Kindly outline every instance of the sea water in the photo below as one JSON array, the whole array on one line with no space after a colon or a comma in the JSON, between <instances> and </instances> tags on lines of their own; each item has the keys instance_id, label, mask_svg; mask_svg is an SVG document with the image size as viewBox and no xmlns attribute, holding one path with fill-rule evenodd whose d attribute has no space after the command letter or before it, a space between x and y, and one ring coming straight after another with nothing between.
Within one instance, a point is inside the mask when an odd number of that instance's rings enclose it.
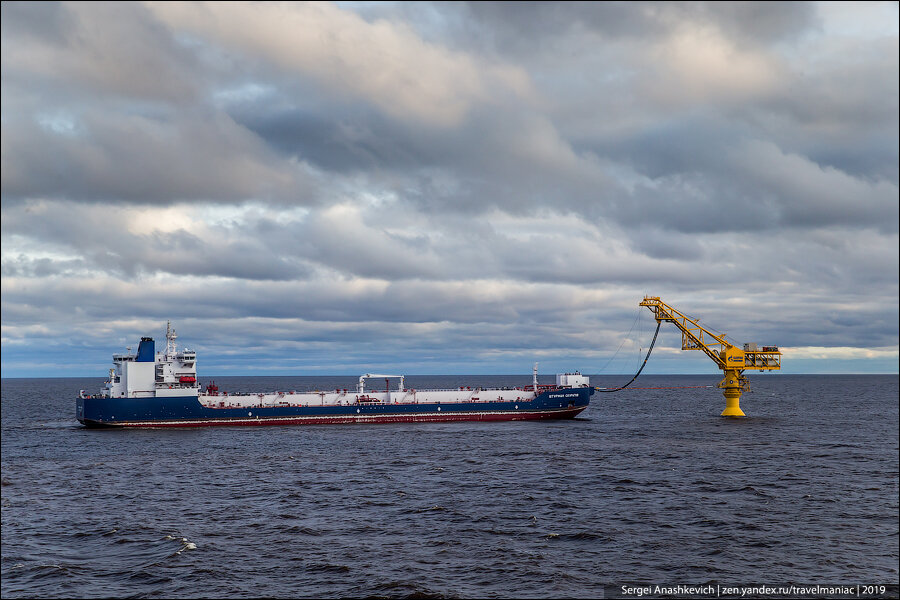
<instances>
[{"instance_id":1,"label":"sea water","mask_svg":"<svg viewBox=\"0 0 900 600\"><path fill-rule=\"evenodd\" d=\"M180 430L102 430L82 428L73 417L78 389L99 390L100 379L2 379L2 597L19 597L596 597L639 585L896 584L898 580L898 376L752 375L754 392L742 396L743 419L720 418L725 401L711 376L643 376L628 391L594 395L590 406L576 420L203 428ZM233 392L353 388L354 377L218 377L219 388ZM530 384L529 376L422 376L406 378L410 388ZM614 387L629 378L592 378L594 385Z\"/></svg>"}]
</instances>

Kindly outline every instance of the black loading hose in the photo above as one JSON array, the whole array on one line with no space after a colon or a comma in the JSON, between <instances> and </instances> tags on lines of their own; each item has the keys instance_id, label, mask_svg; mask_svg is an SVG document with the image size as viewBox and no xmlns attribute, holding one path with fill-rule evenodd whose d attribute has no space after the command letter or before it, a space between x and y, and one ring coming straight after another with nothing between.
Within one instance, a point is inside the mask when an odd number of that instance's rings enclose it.
<instances>
[{"instance_id":1,"label":"black loading hose","mask_svg":"<svg viewBox=\"0 0 900 600\"><path fill-rule=\"evenodd\" d=\"M646 365L655 344L661 325L661 321L658 321L656 330L655 332L646 356L642 364L635 375L629 382L622 386L617 388L595 388L596 392L608 393L620 391L630 386L639 376Z\"/></svg>"}]
</instances>

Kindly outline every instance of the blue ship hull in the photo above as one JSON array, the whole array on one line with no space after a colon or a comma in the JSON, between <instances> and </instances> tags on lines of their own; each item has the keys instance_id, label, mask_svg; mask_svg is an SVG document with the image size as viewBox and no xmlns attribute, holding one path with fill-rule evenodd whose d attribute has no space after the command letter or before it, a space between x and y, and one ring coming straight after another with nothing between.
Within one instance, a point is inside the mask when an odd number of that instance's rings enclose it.
<instances>
[{"instance_id":1,"label":"blue ship hull","mask_svg":"<svg viewBox=\"0 0 900 600\"><path fill-rule=\"evenodd\" d=\"M586 408L594 391L593 386L545 391L528 401L486 401L454 403L393 404L371 403L324 407L278 406L243 408L212 408L202 405L196 396L188 396L161 398L125 398L79 397L76 404L76 418L87 427L159 427L244 426L291 424L330 424L475 420L480 421L549 419L572 418Z\"/></svg>"}]
</instances>

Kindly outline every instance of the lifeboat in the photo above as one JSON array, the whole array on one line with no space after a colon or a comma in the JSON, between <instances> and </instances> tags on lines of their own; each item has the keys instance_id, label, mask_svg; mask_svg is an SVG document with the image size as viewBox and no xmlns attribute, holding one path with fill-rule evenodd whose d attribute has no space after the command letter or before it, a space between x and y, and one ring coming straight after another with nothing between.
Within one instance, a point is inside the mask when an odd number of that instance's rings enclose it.
<instances>
[{"instance_id":1,"label":"lifeboat","mask_svg":"<svg viewBox=\"0 0 900 600\"><path fill-rule=\"evenodd\" d=\"M196 382L196 378L197 377L188 375L189 376L183 376L179 377L179 382L182 383L194 383Z\"/></svg>"}]
</instances>

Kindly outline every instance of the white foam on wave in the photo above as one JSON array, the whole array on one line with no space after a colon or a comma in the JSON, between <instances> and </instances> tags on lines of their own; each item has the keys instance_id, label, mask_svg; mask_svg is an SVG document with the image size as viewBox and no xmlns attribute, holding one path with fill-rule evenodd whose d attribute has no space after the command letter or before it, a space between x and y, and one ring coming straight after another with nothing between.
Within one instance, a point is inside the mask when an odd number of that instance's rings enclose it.
<instances>
[{"instance_id":1,"label":"white foam on wave","mask_svg":"<svg viewBox=\"0 0 900 600\"><path fill-rule=\"evenodd\" d=\"M188 550L193 550L197 548L196 544L192 542L185 537L176 536L172 535L166 535L164 539L167 540L178 540L181 544L181 548L172 555L180 555L183 551Z\"/></svg>"},{"instance_id":2,"label":"white foam on wave","mask_svg":"<svg viewBox=\"0 0 900 600\"><path fill-rule=\"evenodd\" d=\"M176 555L181 553L186 550L192 550L197 548L196 544L190 541L185 537L181 537L180 540L182 544L182 548L175 553Z\"/></svg>"}]
</instances>

